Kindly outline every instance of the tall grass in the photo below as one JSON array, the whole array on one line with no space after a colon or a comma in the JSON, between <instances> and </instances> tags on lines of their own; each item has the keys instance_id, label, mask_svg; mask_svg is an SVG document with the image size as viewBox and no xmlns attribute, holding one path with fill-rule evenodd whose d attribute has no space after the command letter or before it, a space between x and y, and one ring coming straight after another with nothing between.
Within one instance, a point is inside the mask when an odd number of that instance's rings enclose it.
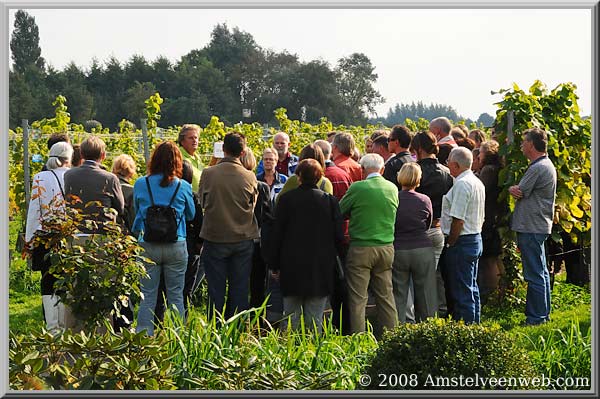
<instances>
[{"instance_id":1,"label":"tall grass","mask_svg":"<svg viewBox=\"0 0 600 399\"><path fill-rule=\"evenodd\" d=\"M529 342L531 346L530 356L534 363L537 369L551 379L555 379L559 377L570 378L577 378L586 377L589 379L591 375L591 353L592 349L591 332L591 328L587 328L587 333L583 334L580 328L579 321L576 319L570 322L569 328L565 331L558 328L552 329L548 335L542 335L531 337L525 333L521 333ZM553 386L548 389L576 389L577 387L565 387ZM589 389L589 387L579 387L581 389Z\"/></svg>"},{"instance_id":2,"label":"tall grass","mask_svg":"<svg viewBox=\"0 0 600 399\"><path fill-rule=\"evenodd\" d=\"M274 390L278 389L295 390L354 389L369 355L378 346L371 332L343 337L326 322L321 333L316 333L302 323L298 331L272 329L264 319L265 311L264 305L261 309L250 309L225 320L218 315L209 320L196 312L191 312L185 328L177 318L166 315L163 328L158 334L165 335L172 363L177 371L176 381L179 389L232 390Z\"/></svg>"}]
</instances>

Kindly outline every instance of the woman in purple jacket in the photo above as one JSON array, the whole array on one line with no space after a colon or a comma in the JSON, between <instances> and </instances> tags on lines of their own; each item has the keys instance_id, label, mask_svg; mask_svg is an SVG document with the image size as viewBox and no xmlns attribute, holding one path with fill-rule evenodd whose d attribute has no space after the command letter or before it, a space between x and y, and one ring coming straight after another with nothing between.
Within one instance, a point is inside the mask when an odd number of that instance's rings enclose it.
<instances>
[{"instance_id":1,"label":"woman in purple jacket","mask_svg":"<svg viewBox=\"0 0 600 399\"><path fill-rule=\"evenodd\" d=\"M412 276L414 288L414 297L415 319L418 322L435 315L437 308L436 269L432 243L427 234L432 222L433 214L431 201L427 195L416 192L415 188L419 186L421 178L421 168L417 163L411 162L403 165L398 174L397 181L403 187L399 194L399 203L396 214L394 246L395 251L392 271L393 289L399 321L405 323L409 280Z\"/></svg>"}]
</instances>

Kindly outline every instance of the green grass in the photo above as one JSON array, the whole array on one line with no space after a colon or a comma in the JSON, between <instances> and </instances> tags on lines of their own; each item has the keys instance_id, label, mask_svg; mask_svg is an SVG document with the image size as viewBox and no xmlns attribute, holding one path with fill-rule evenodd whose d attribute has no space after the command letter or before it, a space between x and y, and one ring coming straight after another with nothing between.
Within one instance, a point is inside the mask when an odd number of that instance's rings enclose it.
<instances>
[{"instance_id":1,"label":"green grass","mask_svg":"<svg viewBox=\"0 0 600 399\"><path fill-rule=\"evenodd\" d=\"M524 302L519 300L524 298L526 288L523 284L515 296L516 300L512 304L506 303L501 306L484 309L484 323L497 323L513 337L519 346L527 350L535 368L539 374L551 378L564 377L583 378L590 378L591 372L591 295L588 287L579 287L565 282L565 273L556 275L552 295L552 310L550 314L550 321L541 325L533 326L525 326ZM579 386L563 387L556 385L545 389L590 389L590 386Z\"/></svg>"},{"instance_id":2,"label":"green grass","mask_svg":"<svg viewBox=\"0 0 600 399\"><path fill-rule=\"evenodd\" d=\"M33 331L37 331L43 326L43 321L41 303L41 295L38 293L22 293L11 290L9 300L9 331L16 334L24 334Z\"/></svg>"}]
</instances>

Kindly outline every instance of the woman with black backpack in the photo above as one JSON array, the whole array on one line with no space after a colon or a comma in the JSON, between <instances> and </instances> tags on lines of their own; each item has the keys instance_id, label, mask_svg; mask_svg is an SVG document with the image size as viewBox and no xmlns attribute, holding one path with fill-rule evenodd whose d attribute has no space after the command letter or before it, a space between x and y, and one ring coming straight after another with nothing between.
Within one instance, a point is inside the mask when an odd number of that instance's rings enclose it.
<instances>
[{"instance_id":1,"label":"woman with black backpack","mask_svg":"<svg viewBox=\"0 0 600 399\"><path fill-rule=\"evenodd\" d=\"M183 290L188 257L186 242L186 221L194 219L195 211L191 184L181 179L182 173L182 159L180 151L175 143L167 141L158 145L152 155L148 168L147 176L137 179L134 185L134 206L137 211L132 230L145 250L145 255L155 263L145 265L149 278L141 279L141 290L143 298L140 304L137 319L137 332L145 330L149 336L154 334L153 313L156 304L161 272L164 276L169 307L175 306L180 316L185 317Z\"/></svg>"},{"instance_id":2,"label":"woman with black backpack","mask_svg":"<svg viewBox=\"0 0 600 399\"><path fill-rule=\"evenodd\" d=\"M203 219L203 211L200 205L197 193L193 193L195 208L195 214L194 218L186 223L186 238L188 254L188 258L183 295L184 295L184 304L187 317L193 296L205 275L204 268L200 263L200 251L204 240L199 236ZM155 325L162 323L164 318L166 289L163 276L161 274L161 278L155 310ZM192 184L193 172L191 163L184 159L182 171L182 179Z\"/></svg>"}]
</instances>

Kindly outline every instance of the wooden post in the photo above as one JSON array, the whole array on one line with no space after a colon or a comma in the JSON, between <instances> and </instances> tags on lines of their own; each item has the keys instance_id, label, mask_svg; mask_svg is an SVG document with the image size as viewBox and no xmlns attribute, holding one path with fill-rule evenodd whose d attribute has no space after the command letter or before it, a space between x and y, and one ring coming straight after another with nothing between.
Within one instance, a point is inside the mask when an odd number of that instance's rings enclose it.
<instances>
[{"instance_id":1,"label":"wooden post","mask_svg":"<svg viewBox=\"0 0 600 399\"><path fill-rule=\"evenodd\" d=\"M22 120L23 138L23 163L24 179L25 201L25 210L27 211L30 199L31 194L30 192L31 188L30 179L30 173L29 152L28 148L29 140L29 127L27 118Z\"/></svg>"},{"instance_id":2,"label":"wooden post","mask_svg":"<svg viewBox=\"0 0 600 399\"><path fill-rule=\"evenodd\" d=\"M146 165L148 165L149 159L149 151L148 134L147 123L147 119L143 118L139 121L141 122L142 135L144 148L144 154Z\"/></svg>"},{"instance_id":3,"label":"wooden post","mask_svg":"<svg viewBox=\"0 0 600 399\"><path fill-rule=\"evenodd\" d=\"M512 145L514 141L514 134L513 130L514 126L514 111L510 109L507 113L507 135L508 145Z\"/></svg>"}]
</instances>

